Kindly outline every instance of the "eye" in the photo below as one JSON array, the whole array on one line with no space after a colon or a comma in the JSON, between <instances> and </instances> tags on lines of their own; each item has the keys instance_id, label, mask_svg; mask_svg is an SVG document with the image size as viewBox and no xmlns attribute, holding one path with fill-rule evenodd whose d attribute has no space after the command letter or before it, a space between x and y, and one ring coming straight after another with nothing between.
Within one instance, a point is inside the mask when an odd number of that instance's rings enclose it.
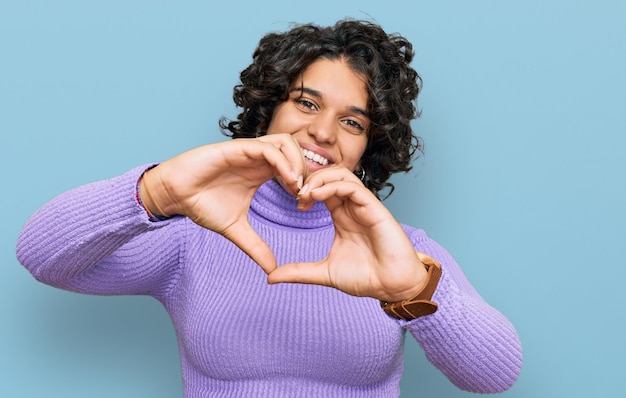
<instances>
[{"instance_id":1,"label":"eye","mask_svg":"<svg viewBox=\"0 0 626 398\"><path fill-rule=\"evenodd\" d=\"M293 100L302 107L309 109L307 110L313 110L311 111L317 110L317 106L312 102L306 99L302 98L297 98Z\"/></svg>"},{"instance_id":2,"label":"eye","mask_svg":"<svg viewBox=\"0 0 626 398\"><path fill-rule=\"evenodd\" d=\"M343 121L343 122L351 128L356 130L359 132L364 132L366 129L363 124L356 120L352 119L347 119Z\"/></svg>"}]
</instances>

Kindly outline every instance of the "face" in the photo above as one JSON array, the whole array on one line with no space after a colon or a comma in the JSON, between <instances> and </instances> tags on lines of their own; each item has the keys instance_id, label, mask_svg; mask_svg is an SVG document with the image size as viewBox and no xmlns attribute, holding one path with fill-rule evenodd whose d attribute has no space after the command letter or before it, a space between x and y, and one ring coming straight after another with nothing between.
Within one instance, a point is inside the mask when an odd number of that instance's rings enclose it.
<instances>
[{"instance_id":1,"label":"face","mask_svg":"<svg viewBox=\"0 0 626 398\"><path fill-rule=\"evenodd\" d=\"M280 104L276 108L266 134L288 133L292 135L301 146L310 173L331 166L343 166L352 171L358 168L367 143L367 134L370 124L366 111L368 100L368 95L364 77L351 69L344 60L330 60L322 58L309 65L290 87L288 100Z\"/></svg>"}]
</instances>

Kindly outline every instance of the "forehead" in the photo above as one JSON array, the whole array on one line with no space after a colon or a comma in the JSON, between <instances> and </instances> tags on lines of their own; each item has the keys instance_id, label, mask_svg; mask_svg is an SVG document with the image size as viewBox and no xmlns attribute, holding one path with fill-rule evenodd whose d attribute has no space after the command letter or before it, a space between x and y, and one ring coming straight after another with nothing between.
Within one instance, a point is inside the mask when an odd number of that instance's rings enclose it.
<instances>
[{"instance_id":1,"label":"forehead","mask_svg":"<svg viewBox=\"0 0 626 398\"><path fill-rule=\"evenodd\" d=\"M350 105L356 106L365 107L368 101L368 94L365 75L353 70L345 60L320 58L309 65L292 84L291 88L297 88L300 86L317 91L325 98L330 98L350 102Z\"/></svg>"}]
</instances>

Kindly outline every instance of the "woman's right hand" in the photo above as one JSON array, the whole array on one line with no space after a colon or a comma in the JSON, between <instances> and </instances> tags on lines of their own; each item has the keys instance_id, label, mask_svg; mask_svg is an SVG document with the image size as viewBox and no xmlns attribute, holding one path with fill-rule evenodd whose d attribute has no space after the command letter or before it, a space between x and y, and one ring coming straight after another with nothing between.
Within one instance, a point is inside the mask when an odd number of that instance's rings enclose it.
<instances>
[{"instance_id":1,"label":"woman's right hand","mask_svg":"<svg viewBox=\"0 0 626 398\"><path fill-rule=\"evenodd\" d=\"M295 196L300 188L307 169L298 143L289 134L273 134L252 139L236 139L229 141L201 146L176 156L147 171L142 178L140 186L140 194L144 205L151 213L165 216L178 215L186 216L199 225L222 235L234 243L254 260L267 274L276 268L276 260L271 250L251 227L247 219L249 207L253 196L259 186L273 177L280 177L285 188Z\"/></svg>"}]
</instances>

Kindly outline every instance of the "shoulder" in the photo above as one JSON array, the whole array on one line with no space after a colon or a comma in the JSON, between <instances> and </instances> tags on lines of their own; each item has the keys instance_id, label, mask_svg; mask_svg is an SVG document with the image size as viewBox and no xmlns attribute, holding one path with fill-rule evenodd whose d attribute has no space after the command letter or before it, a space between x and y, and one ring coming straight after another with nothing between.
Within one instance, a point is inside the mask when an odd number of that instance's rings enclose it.
<instances>
[{"instance_id":1,"label":"shoulder","mask_svg":"<svg viewBox=\"0 0 626 398\"><path fill-rule=\"evenodd\" d=\"M401 226L413 244L416 245L417 243L432 240L428 235L424 229L418 228L408 225L400 223Z\"/></svg>"},{"instance_id":2,"label":"shoulder","mask_svg":"<svg viewBox=\"0 0 626 398\"><path fill-rule=\"evenodd\" d=\"M416 228L405 224L401 224L402 227L416 250L431 256L439 261L443 265L448 263L457 264L446 248L429 236L425 230L420 228Z\"/></svg>"}]
</instances>

